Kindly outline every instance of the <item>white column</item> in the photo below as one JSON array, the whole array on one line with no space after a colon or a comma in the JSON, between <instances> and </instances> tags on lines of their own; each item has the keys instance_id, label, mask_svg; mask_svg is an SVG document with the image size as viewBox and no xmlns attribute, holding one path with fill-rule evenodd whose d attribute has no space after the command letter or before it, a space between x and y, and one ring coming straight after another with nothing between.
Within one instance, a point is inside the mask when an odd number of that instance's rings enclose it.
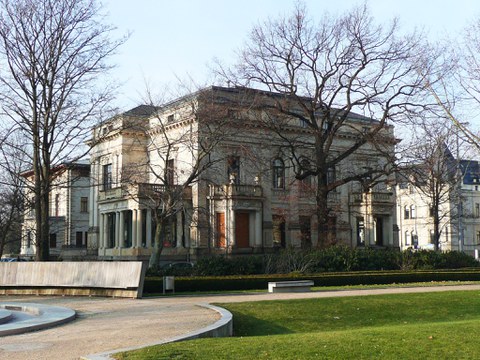
<instances>
[{"instance_id":1,"label":"white column","mask_svg":"<svg viewBox=\"0 0 480 360\"><path fill-rule=\"evenodd\" d=\"M256 211L255 216L255 244L257 247L261 247L262 245L262 216L261 211Z\"/></svg>"},{"instance_id":2,"label":"white column","mask_svg":"<svg viewBox=\"0 0 480 360\"><path fill-rule=\"evenodd\" d=\"M125 227L124 229L125 222L124 211L120 211L120 215L119 220L120 221L119 228L119 247L121 248L125 248Z\"/></svg>"},{"instance_id":3,"label":"white column","mask_svg":"<svg viewBox=\"0 0 480 360\"><path fill-rule=\"evenodd\" d=\"M151 212L148 208L146 214L146 248L150 248L151 246L152 236L152 221Z\"/></svg>"},{"instance_id":4,"label":"white column","mask_svg":"<svg viewBox=\"0 0 480 360\"><path fill-rule=\"evenodd\" d=\"M98 248L104 248L104 215L102 214L100 214L99 225L99 241Z\"/></svg>"},{"instance_id":5,"label":"white column","mask_svg":"<svg viewBox=\"0 0 480 360\"><path fill-rule=\"evenodd\" d=\"M118 212L115 212L115 234L114 238L115 244L114 248L119 248L120 246L119 238L120 230L120 212L116 211Z\"/></svg>"},{"instance_id":6,"label":"white column","mask_svg":"<svg viewBox=\"0 0 480 360\"><path fill-rule=\"evenodd\" d=\"M234 247L236 244L235 232L236 227L235 220L235 212L233 208L233 207L228 210L230 217L229 222L230 230L228 233L229 240L227 237L226 243L227 247Z\"/></svg>"},{"instance_id":7,"label":"white column","mask_svg":"<svg viewBox=\"0 0 480 360\"><path fill-rule=\"evenodd\" d=\"M137 220L136 218L137 224L136 228L137 232L136 237L137 238L136 247L141 247L142 245L142 210L140 209L137 210Z\"/></svg>"},{"instance_id":8,"label":"white column","mask_svg":"<svg viewBox=\"0 0 480 360\"><path fill-rule=\"evenodd\" d=\"M132 248L138 247L137 246L137 211L138 210L134 209L132 211Z\"/></svg>"},{"instance_id":9,"label":"white column","mask_svg":"<svg viewBox=\"0 0 480 360\"><path fill-rule=\"evenodd\" d=\"M108 235L108 214L104 214L102 215L103 217L103 247L106 248L108 247L108 240L109 242Z\"/></svg>"}]
</instances>

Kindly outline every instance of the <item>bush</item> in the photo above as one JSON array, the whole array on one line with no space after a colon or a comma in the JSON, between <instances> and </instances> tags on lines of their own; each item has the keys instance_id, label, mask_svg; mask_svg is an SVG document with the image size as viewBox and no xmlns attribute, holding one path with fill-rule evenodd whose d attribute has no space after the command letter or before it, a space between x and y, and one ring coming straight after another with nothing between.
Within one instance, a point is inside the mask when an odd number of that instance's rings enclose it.
<instances>
[{"instance_id":1,"label":"bush","mask_svg":"<svg viewBox=\"0 0 480 360\"><path fill-rule=\"evenodd\" d=\"M200 276L211 276L234 275L248 275L265 273L265 256L245 256L228 258L224 256L207 256L199 259L194 268L194 274Z\"/></svg>"},{"instance_id":2,"label":"bush","mask_svg":"<svg viewBox=\"0 0 480 360\"><path fill-rule=\"evenodd\" d=\"M425 250L416 251L410 250L402 252L392 249L358 248L352 248L345 246L335 246L320 250L302 250L291 248L284 249L275 254L259 255L249 255L232 257L218 256L201 257L192 269L149 269L147 276L163 276L167 275L182 276L194 275L199 276L252 275L256 274L287 274L294 273L299 274L333 272L388 270L419 270L454 269L479 266L479 262L467 254L453 251L443 253Z\"/></svg>"},{"instance_id":3,"label":"bush","mask_svg":"<svg viewBox=\"0 0 480 360\"><path fill-rule=\"evenodd\" d=\"M175 290L178 292L187 291L191 292L202 291L254 290L267 290L269 281L283 281L303 279L308 279L314 281L315 286L336 286L359 285L377 285L397 283L429 282L436 281L480 281L480 271L476 269L465 270L405 271L387 271L365 272L332 273L301 275L297 274L255 275L212 277L203 277L175 278ZM163 279L158 277L150 277L145 280L144 289L144 293L162 293Z\"/></svg>"}]
</instances>

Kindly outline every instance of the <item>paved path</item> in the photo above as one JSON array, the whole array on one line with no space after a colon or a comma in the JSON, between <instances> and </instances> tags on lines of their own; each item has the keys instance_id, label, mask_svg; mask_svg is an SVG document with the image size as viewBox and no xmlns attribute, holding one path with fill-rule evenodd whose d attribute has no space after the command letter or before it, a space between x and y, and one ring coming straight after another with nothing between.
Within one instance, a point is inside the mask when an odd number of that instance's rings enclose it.
<instances>
[{"instance_id":1,"label":"paved path","mask_svg":"<svg viewBox=\"0 0 480 360\"><path fill-rule=\"evenodd\" d=\"M196 305L208 303L253 301L367 295L462 290L480 290L480 285L460 285L419 288L398 288L365 290L323 291L304 293L256 294L234 295L174 297L151 298L138 300L123 299L53 297L0 297L0 301L15 301L41 303L68 307L76 310L78 314L77 320L61 326L37 332L0 338L0 359L16 360L35 359L77 359L83 355L98 353L116 349L146 345L169 339L207 326L218 320L219 316L216 312Z\"/></svg>"}]
</instances>

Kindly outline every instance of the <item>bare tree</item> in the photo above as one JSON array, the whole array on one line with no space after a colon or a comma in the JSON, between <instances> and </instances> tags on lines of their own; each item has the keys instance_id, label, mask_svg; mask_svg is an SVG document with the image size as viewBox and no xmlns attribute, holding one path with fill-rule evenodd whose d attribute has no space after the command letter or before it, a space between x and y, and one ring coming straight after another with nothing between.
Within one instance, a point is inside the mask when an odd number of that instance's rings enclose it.
<instances>
[{"instance_id":1,"label":"bare tree","mask_svg":"<svg viewBox=\"0 0 480 360\"><path fill-rule=\"evenodd\" d=\"M328 205L328 194L340 186L355 181L367 185L390 170L394 155L391 150L394 140L391 125L398 121L404 121L427 105L422 97L425 75L429 70L422 52L427 46L422 43L420 34L401 36L398 32L399 27L396 19L387 27L375 25L366 6L354 9L337 18L324 16L317 25L309 18L305 8L300 4L290 16L266 22L254 27L239 57L239 63L232 71L220 67L218 71L222 78L237 84L265 89L276 94L268 109L270 113L269 125L283 142L284 151L289 157L297 179L302 180L312 176L315 180L316 213L318 220L318 247L327 246L330 231L329 220L332 212ZM375 150L380 160L376 163L350 167L333 178L329 176L335 168L349 161L366 149ZM298 121L309 136L289 136L281 117ZM348 146L338 147L338 139L347 134L353 140Z\"/></svg>"},{"instance_id":2,"label":"bare tree","mask_svg":"<svg viewBox=\"0 0 480 360\"><path fill-rule=\"evenodd\" d=\"M49 195L52 178L51 168L68 157L82 156L79 152L93 121L101 118L112 95L111 85L101 86L97 80L111 68L108 59L126 39L110 40L113 28L102 24L101 9L95 0L69 0L61 1L39 0L1 0L0 35L1 69L0 73L1 99L5 120L14 131L21 132L27 141L26 150L29 155L34 178L33 188L36 223L36 260L49 260Z\"/></svg>"},{"instance_id":3,"label":"bare tree","mask_svg":"<svg viewBox=\"0 0 480 360\"><path fill-rule=\"evenodd\" d=\"M411 184L424 201L428 203L430 219L426 221L433 225L433 231L432 240L435 251L440 250L440 240L446 224L445 220L461 216L461 208L462 200L460 192L462 178L462 170L460 164L459 153L458 130L444 119L436 118L435 123L427 122L417 128L417 132L414 136L412 141L404 152L404 162L400 175L401 182ZM452 154L451 149L457 149L456 157Z\"/></svg>"},{"instance_id":4,"label":"bare tree","mask_svg":"<svg viewBox=\"0 0 480 360\"><path fill-rule=\"evenodd\" d=\"M24 165L22 162L23 156L18 148L7 146L3 140L0 149L0 258L5 251L19 252L21 240L21 227L24 203L23 191L24 189L24 181L20 174Z\"/></svg>"},{"instance_id":5,"label":"bare tree","mask_svg":"<svg viewBox=\"0 0 480 360\"><path fill-rule=\"evenodd\" d=\"M122 180L133 190L130 196L139 201L152 212L155 226L154 247L150 260L150 266L159 266L162 252L167 242L174 240L172 228L179 213L183 222L188 221L201 225L208 222L205 206L192 201L192 187L197 186L197 191L206 194L206 173L224 158L218 153L214 154L215 147L221 142L227 139L231 131L228 120L228 108L214 96L212 90L205 88L167 104L156 106L149 95L149 106L156 109L149 121L150 125L145 129L147 136L147 157L144 163L129 164L122 170ZM139 183L149 177L149 183Z\"/></svg>"}]
</instances>

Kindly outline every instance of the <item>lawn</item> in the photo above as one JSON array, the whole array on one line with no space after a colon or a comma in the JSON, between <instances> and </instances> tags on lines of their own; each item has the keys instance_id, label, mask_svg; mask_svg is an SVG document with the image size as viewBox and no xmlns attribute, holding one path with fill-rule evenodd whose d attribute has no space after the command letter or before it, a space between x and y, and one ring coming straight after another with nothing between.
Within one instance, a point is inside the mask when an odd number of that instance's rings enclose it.
<instances>
[{"instance_id":1,"label":"lawn","mask_svg":"<svg viewBox=\"0 0 480 360\"><path fill-rule=\"evenodd\" d=\"M233 312L235 337L219 339L202 339L157 346L117 355L117 359L251 359L455 359L480 359L480 347L477 342L480 331L480 292L474 291L430 293L317 299L217 304Z\"/></svg>"}]
</instances>

